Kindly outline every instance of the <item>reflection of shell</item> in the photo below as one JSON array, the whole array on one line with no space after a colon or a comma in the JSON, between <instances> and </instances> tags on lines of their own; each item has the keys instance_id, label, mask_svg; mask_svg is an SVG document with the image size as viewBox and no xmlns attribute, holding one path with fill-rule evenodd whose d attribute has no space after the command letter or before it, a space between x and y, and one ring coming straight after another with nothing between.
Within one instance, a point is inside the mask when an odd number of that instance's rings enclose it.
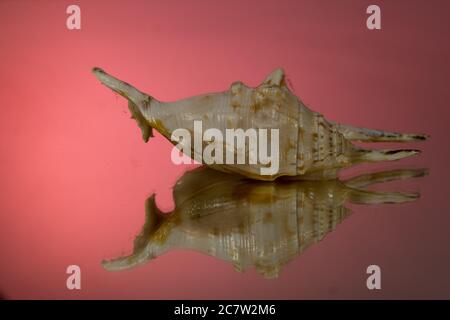
<instances>
[{"instance_id":1,"label":"reflection of shell","mask_svg":"<svg viewBox=\"0 0 450 320\"><path fill-rule=\"evenodd\" d=\"M270 74L262 84L255 88L251 88L240 82L233 83L228 91L219 93L207 94L169 103L163 103L125 83L109 75L100 69L94 68L93 72L103 84L127 98L132 115L141 129L145 142L152 136L152 127L170 140L172 132L180 127L193 132L194 121L202 121L204 131L213 127L225 133L225 129L279 129L279 171L272 175L262 175L260 170L263 164L214 164L213 167L222 171L235 172L254 179L263 180L273 180L280 176L299 176L305 179L327 179L336 178L339 169L355 163L367 161L395 160L419 153L415 150L368 150L356 147L349 141L403 141L424 140L427 136L419 134L404 134L359 128L332 123L324 119L322 115L307 108L287 87L283 70L279 69ZM195 155L194 143L191 143L192 151ZM246 148L248 154L248 144Z\"/></svg>"},{"instance_id":2,"label":"reflection of shell","mask_svg":"<svg viewBox=\"0 0 450 320\"><path fill-rule=\"evenodd\" d=\"M367 191L362 188L374 183L425 175L425 170L402 170L365 175L343 182L337 180L321 181L300 181L258 182L202 167L183 175L174 188L175 210L167 214L161 213L155 205L153 195L146 202L146 222L141 233L135 240L133 253L129 256L104 262L104 267L109 270L117 270L126 269L145 262L173 249L181 248L199 251L232 263L237 270L244 270L250 266L255 266L258 271L266 277L276 277L283 266L311 245L320 240L349 214L349 210L344 206L346 202L365 204L396 203L412 201L419 196L415 193L383 192Z\"/></svg>"}]
</instances>

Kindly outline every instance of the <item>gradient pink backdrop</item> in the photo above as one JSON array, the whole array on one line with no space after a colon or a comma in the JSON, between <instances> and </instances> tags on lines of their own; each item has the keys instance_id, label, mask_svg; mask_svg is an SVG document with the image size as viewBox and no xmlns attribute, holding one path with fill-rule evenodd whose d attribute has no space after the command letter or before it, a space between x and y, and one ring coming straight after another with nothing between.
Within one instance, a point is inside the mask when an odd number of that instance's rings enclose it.
<instances>
[{"instance_id":1,"label":"gradient pink backdrop","mask_svg":"<svg viewBox=\"0 0 450 320\"><path fill-rule=\"evenodd\" d=\"M450 119L449 20L450 1L440 1L119 1L2 1L0 5L0 257L0 295L11 298L450 298L450 225L448 128ZM336 121L356 125L394 130L426 132L433 136L429 142L409 146L422 148L423 156L401 162L410 166L431 167L431 175L420 181L395 185L421 190L422 198L416 203L360 208L323 241L312 247L285 268L278 280L264 280L252 269L240 275L227 263L193 252L172 252L143 267L120 273L110 273L103 270L99 261L131 251L133 238L144 221L144 200L155 191L159 206L167 211L172 208L171 187L186 168L173 165L170 160L171 145L159 135L145 144L135 123L129 119L125 101L100 84L89 71L97 65L162 100L173 100L201 93L225 90L236 79L255 86L275 67L284 67L296 93L313 109ZM367 291L365 269L370 263L382 266L382 291ZM382 31L369 31L365 26L367 5L375 3L382 8ZM82 291L66 290L66 267L70 264L80 265L82 272ZM66 30L66 6L78 3L82 12L82 30Z\"/></svg>"}]
</instances>

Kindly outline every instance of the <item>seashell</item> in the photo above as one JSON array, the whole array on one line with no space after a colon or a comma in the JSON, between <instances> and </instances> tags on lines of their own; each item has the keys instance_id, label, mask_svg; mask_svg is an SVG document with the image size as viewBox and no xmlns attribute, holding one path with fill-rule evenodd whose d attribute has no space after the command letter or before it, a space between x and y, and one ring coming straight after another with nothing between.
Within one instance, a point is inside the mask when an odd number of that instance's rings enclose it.
<instances>
[{"instance_id":1,"label":"seashell","mask_svg":"<svg viewBox=\"0 0 450 320\"><path fill-rule=\"evenodd\" d=\"M237 173L252 179L271 181L281 176L285 176L311 180L336 179L339 169L363 162L391 161L418 154L419 150L370 150L355 146L351 141L376 142L400 142L426 140L427 134L408 134L382 131L343 125L328 121L320 114L311 110L297 97L291 92L286 84L285 75L282 69L276 69L257 88L251 88L240 82L233 83L228 91L201 95L173 102L161 102L98 68L94 68L93 73L105 85L128 99L131 113L141 130L143 139L147 142L154 128L175 145L171 138L175 130L184 128L193 134L195 121L202 121L203 131L213 128L224 132L228 129L276 129L279 135L277 171L261 174L271 163L241 163L221 164L205 161L194 147L195 142L189 142L191 149L191 155L218 170ZM250 157L247 139L245 149L240 151L245 153L246 160ZM202 148L206 147L209 143L202 141ZM227 146L227 141L219 141L222 145Z\"/></svg>"},{"instance_id":2,"label":"seashell","mask_svg":"<svg viewBox=\"0 0 450 320\"><path fill-rule=\"evenodd\" d=\"M341 222L350 215L350 211L344 206L348 203L366 204L401 203L413 201L419 197L419 193L385 192L365 190L367 186L378 183L423 176L428 172L424 169L400 170L361 175L347 181L331 180L318 181L278 180L274 182L256 181L210 169L204 166L184 174L175 185L173 193L175 208L171 213L163 213L156 207L154 195L148 198L145 205L146 211L146 220L141 232L135 239L133 253L130 255L103 262L103 267L111 271L128 269L145 263L171 250L182 249L198 251L233 264L236 270L242 271L253 265L259 273L268 278L277 277L283 267L313 244L321 240Z\"/></svg>"}]
</instances>

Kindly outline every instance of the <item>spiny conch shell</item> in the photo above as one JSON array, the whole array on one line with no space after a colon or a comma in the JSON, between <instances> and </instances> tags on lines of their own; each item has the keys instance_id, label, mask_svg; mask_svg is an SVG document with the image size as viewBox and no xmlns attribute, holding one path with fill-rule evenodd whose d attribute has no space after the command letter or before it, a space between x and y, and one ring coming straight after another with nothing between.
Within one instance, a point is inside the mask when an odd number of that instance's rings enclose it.
<instances>
[{"instance_id":1,"label":"spiny conch shell","mask_svg":"<svg viewBox=\"0 0 450 320\"><path fill-rule=\"evenodd\" d=\"M93 72L102 83L129 100L129 109L142 131L143 140L148 141L153 127L173 143L171 136L175 129L184 128L193 134L195 121L201 121L204 131L211 128L217 129L224 133L226 129L277 129L279 134L277 171L261 174L269 164L265 163L223 164L205 162L215 169L227 172L234 172L253 179L271 181L281 176L287 176L310 180L335 179L340 169L357 163L396 160L417 154L419 150L368 150L353 145L350 141L379 142L400 142L425 140L427 136L423 134L406 134L367 129L338 124L328 121L320 114L309 109L287 87L283 69L276 69L256 88L249 87L240 82L233 83L228 91L197 96L173 102L161 102L98 68L94 68ZM189 142L193 158L198 158L198 150L194 150L194 143ZM248 151L250 146L246 140L245 156L249 157ZM226 146L227 142L223 140L221 145ZM208 145L202 141L203 149Z\"/></svg>"},{"instance_id":2,"label":"spiny conch shell","mask_svg":"<svg viewBox=\"0 0 450 320\"><path fill-rule=\"evenodd\" d=\"M243 271L253 265L259 273L268 278L277 277L283 266L300 254L311 245L319 241L349 215L350 211L345 207L345 203L368 204L399 203L413 201L419 197L418 193L368 191L365 187L377 183L423 176L428 172L424 169L399 170L362 175L346 181L333 180L317 181L290 181L282 180L274 182L254 181L236 175L219 172L204 166L184 174L176 183L173 193L175 208L171 213L163 213L156 207L154 194L146 200L146 221L140 234L135 238L133 254L101 263L107 270L114 271L128 269L145 263L173 249L187 249L201 252L232 263L237 271Z\"/></svg>"}]
</instances>

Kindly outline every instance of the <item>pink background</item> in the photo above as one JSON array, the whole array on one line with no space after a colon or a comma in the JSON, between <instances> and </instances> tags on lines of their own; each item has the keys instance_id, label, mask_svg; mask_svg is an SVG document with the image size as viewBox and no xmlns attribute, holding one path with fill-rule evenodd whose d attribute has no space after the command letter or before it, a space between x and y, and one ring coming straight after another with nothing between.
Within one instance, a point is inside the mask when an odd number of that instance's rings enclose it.
<instances>
[{"instance_id":1,"label":"pink background","mask_svg":"<svg viewBox=\"0 0 450 320\"><path fill-rule=\"evenodd\" d=\"M365 27L366 9L373 1L75 1L4 1L0 1L0 258L0 296L11 298L450 298L450 224L448 127L450 92L449 1L375 1L382 9L382 31L370 31ZM129 117L125 101L100 84L89 71L97 65L161 100L173 100L202 93L225 90L237 79L255 87L274 67L284 67L297 95L313 109L341 123L394 130L425 132L432 135L431 141L407 147L422 148L423 156L405 160L401 164L430 167L431 176L409 183L398 183L397 187L419 189L423 195L419 201L409 204L354 208L356 212L324 240L311 248L286 267L278 280L264 280L253 270L237 274L229 264L195 252L173 251L142 267L121 273L110 273L102 269L99 261L131 251L133 239L144 221L144 200L156 191L158 205L166 211L172 208L171 187L187 168L173 165L170 160L171 145L159 135L145 144L136 125ZM366 287L366 266L377 263L382 269L382 291L369 291ZM66 290L66 266L76 264L82 268L82 291ZM70 4L81 5L82 30L66 30L66 7Z\"/></svg>"}]
</instances>

